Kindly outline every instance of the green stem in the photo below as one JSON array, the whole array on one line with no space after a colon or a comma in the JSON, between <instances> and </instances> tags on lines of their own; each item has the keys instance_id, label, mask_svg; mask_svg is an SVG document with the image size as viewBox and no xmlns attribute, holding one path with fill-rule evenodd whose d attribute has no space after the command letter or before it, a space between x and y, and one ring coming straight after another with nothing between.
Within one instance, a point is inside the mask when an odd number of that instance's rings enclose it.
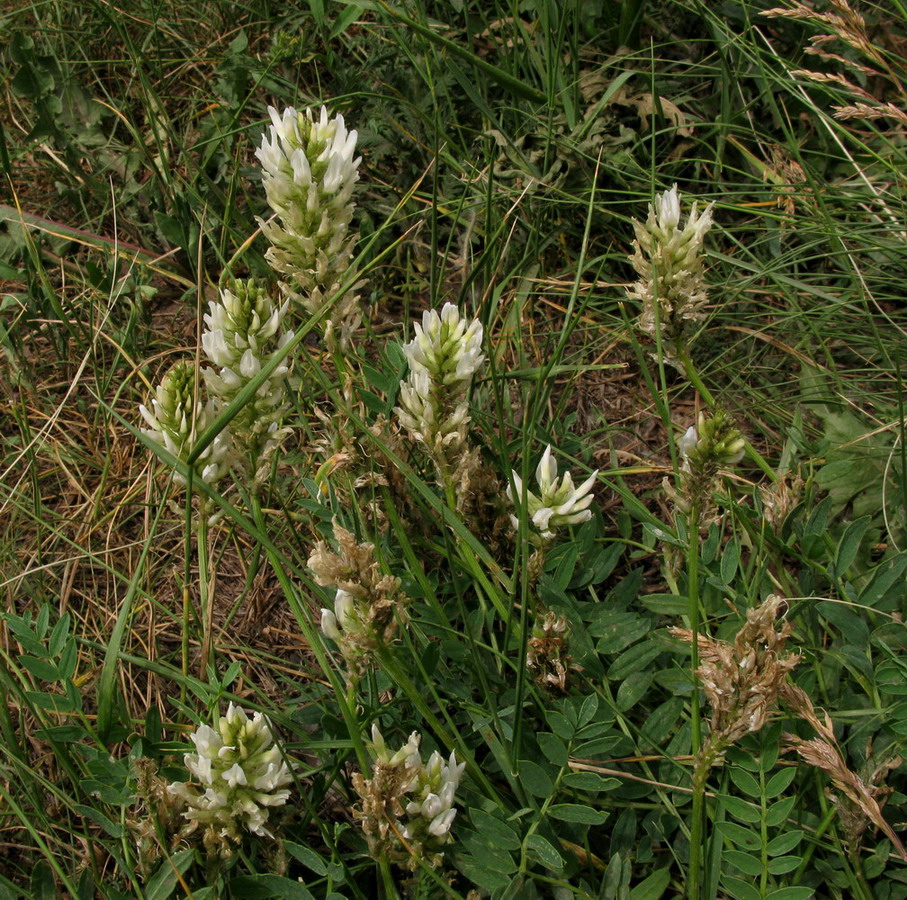
<instances>
[{"instance_id":1,"label":"green stem","mask_svg":"<svg viewBox=\"0 0 907 900\"><path fill-rule=\"evenodd\" d=\"M691 668L692 688L690 709L691 713L691 734L692 752L695 762L693 777L693 791L690 833L690 847L688 885L688 900L700 900L703 821L703 805L707 775L710 765L703 748L701 730L701 716L699 702L699 682L697 672L699 665L700 606L698 589L700 506L698 501L694 501L687 518L687 552L688 608L691 636Z\"/></svg>"},{"instance_id":2,"label":"green stem","mask_svg":"<svg viewBox=\"0 0 907 900\"><path fill-rule=\"evenodd\" d=\"M197 547L199 578L199 592L202 621L202 642L199 665L199 679L205 683L207 670L212 648L213 614L213 606L209 583L209 534L207 505L203 499L200 501L197 525Z\"/></svg>"},{"instance_id":3,"label":"green stem","mask_svg":"<svg viewBox=\"0 0 907 900\"><path fill-rule=\"evenodd\" d=\"M702 746L695 759L692 784L692 807L690 829L690 842L689 867L686 888L687 900L702 900L703 895L702 874L702 866L705 817L705 797L708 774L720 750L720 746L710 738Z\"/></svg>"},{"instance_id":4,"label":"green stem","mask_svg":"<svg viewBox=\"0 0 907 900\"><path fill-rule=\"evenodd\" d=\"M693 687L691 698L691 728L692 750L694 757L700 752L702 742L701 733L701 721L698 690L699 647L698 643L701 626L700 616L699 579L699 535L701 511L699 501L693 501L687 520L687 567L688 589L688 612L691 635L691 671Z\"/></svg>"}]
</instances>

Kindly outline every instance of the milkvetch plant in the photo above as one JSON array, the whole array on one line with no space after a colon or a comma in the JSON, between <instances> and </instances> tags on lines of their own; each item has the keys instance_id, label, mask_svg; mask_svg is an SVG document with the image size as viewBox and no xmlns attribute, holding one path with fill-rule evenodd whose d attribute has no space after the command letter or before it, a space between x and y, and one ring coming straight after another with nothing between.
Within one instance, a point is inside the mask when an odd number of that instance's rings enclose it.
<instances>
[{"instance_id":1,"label":"milkvetch plant","mask_svg":"<svg viewBox=\"0 0 907 900\"><path fill-rule=\"evenodd\" d=\"M192 780L188 782L175 782L169 785L169 792L182 800L186 807L183 816L188 822L188 834L202 827L204 844L209 852L224 856L231 855L246 832L262 837L274 837L267 827L270 809L287 804L293 779L290 768L275 742L270 723L263 713L257 711L251 719L243 709L230 703L225 715L216 718L214 729L202 723L191 736L196 752L186 752L184 760Z\"/></svg>"}]
</instances>

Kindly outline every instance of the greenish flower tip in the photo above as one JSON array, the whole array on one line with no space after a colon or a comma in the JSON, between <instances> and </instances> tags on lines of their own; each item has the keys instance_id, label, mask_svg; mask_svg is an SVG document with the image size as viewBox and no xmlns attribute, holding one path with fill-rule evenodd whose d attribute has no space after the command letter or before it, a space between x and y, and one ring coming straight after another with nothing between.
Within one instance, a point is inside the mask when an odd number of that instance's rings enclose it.
<instances>
[{"instance_id":1,"label":"greenish flower tip","mask_svg":"<svg viewBox=\"0 0 907 900\"><path fill-rule=\"evenodd\" d=\"M294 108L288 106L281 115L273 106L268 108L271 124L269 135L264 135L256 155L263 167L263 177L269 203L278 214L284 215L297 200L300 194L304 194L310 205L317 205L310 198L318 194L330 196L335 203L343 204L349 201L353 185L358 179L358 167L362 157L354 157L358 135L356 131L347 129L342 115L330 118L326 108L322 105L317 121L311 108L302 115Z\"/></svg>"},{"instance_id":2,"label":"greenish flower tip","mask_svg":"<svg viewBox=\"0 0 907 900\"><path fill-rule=\"evenodd\" d=\"M150 409L143 404L139 406L139 412L149 427L141 432L183 462L187 462L197 435L205 430L215 419L217 411L212 400L204 405L197 399L195 366L191 362L183 361L177 363L169 370L155 390ZM228 430L224 428L206 448L195 463L199 477L212 487L229 467L229 456L231 448L231 437ZM177 472L173 478L180 484L185 485L187 480Z\"/></svg>"},{"instance_id":3,"label":"greenish flower tip","mask_svg":"<svg viewBox=\"0 0 907 900\"><path fill-rule=\"evenodd\" d=\"M210 301L209 311L204 317L206 330L202 337L203 349L213 364L220 367L227 367L242 373L260 370L263 355L270 349L281 349L293 336L292 332L279 333L288 307L288 301L279 306L273 302L267 290L252 279L235 281L220 292L219 299ZM273 348L268 347L276 335L278 339Z\"/></svg>"},{"instance_id":4,"label":"greenish flower tip","mask_svg":"<svg viewBox=\"0 0 907 900\"><path fill-rule=\"evenodd\" d=\"M459 382L468 384L485 359L481 351L483 332L483 326L477 318L468 323L461 315L457 306L449 302L444 304L440 313L435 310L423 312L422 325L415 323L415 338L404 346L403 350L412 373L426 372L435 383L451 385Z\"/></svg>"},{"instance_id":5,"label":"greenish flower tip","mask_svg":"<svg viewBox=\"0 0 907 900\"><path fill-rule=\"evenodd\" d=\"M720 467L728 467L741 461L745 453L745 439L729 415L719 408L708 419L703 411L699 413L697 425L689 427L677 444L684 461L684 469L689 470L711 463Z\"/></svg>"},{"instance_id":6,"label":"greenish flower tip","mask_svg":"<svg viewBox=\"0 0 907 900\"><path fill-rule=\"evenodd\" d=\"M250 719L244 710L230 702L225 716L219 718L216 729L203 724L190 736L197 752L185 754L185 764L193 778L192 782L174 782L167 787L169 792L184 801L187 807L183 815L191 824L191 830L203 825L212 832L215 841L240 841L242 828L258 836L273 837L266 827L270 808L284 805L291 794L287 787L292 781L292 774L278 747L274 745L274 738L268 718L259 711Z\"/></svg>"},{"instance_id":7,"label":"greenish flower tip","mask_svg":"<svg viewBox=\"0 0 907 900\"><path fill-rule=\"evenodd\" d=\"M554 537L556 528L588 521L593 515L589 508L594 498L592 490L597 478L598 470L594 472L579 486L575 488L572 476L569 470L559 479L557 463L552 454L552 447L548 445L536 470L535 475L540 494L525 490L528 517L532 525L538 529L543 540L549 540ZM513 485L507 488L507 498L516 505L521 504L524 491L523 483L518 473L512 471ZM511 522L516 529L519 523L518 517L511 514Z\"/></svg>"}]
</instances>

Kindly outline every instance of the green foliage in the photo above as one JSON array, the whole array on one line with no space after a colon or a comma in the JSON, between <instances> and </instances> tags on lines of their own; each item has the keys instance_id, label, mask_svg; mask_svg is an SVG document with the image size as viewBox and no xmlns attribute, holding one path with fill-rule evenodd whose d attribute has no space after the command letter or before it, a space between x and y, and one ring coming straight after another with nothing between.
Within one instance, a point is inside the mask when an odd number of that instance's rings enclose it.
<instances>
[{"instance_id":1,"label":"green foliage","mask_svg":"<svg viewBox=\"0 0 907 900\"><path fill-rule=\"evenodd\" d=\"M907 728L907 450L903 380L904 190L902 23L880 7L865 7L866 42L851 18L823 43L837 55L803 54L827 20L762 17L766 4L617 0L490 2L141 3L124 10L103 2L19 4L0 14L10 109L0 132L0 165L14 192L0 209L0 465L0 572L5 594L0 630L0 819L8 848L0 865L0 897L287 898L460 897L642 900L699 895L747 900L906 900L907 878L895 835L907 809L903 762ZM364 160L355 198L364 322L347 357L326 351L311 320L295 309L288 438L259 483L178 492L137 439L136 407L177 359L190 360L213 289L227 275L274 281L254 220L267 211L255 156L267 107L324 103L357 131ZM291 803L270 810L276 840L246 832L229 858L207 852L165 786L186 779L187 736L231 702L267 713L295 775ZM725 651L770 594L786 597L787 652L803 655L788 677L830 721L839 760L816 766L793 748L822 735L790 693L779 698L764 726L725 745L695 781L696 761L720 722L692 670L709 656L670 628L690 629ZM639 310L626 297L634 219L675 182L686 200L717 201L705 251L706 309L682 372L667 366L661 340L634 327ZM414 320L447 301L483 324L485 365L470 385L468 443L442 466L395 423ZM356 775L371 776L373 723L394 750L418 730L423 750L466 763L440 868L392 841L404 864L371 850ZM319 626L338 589L313 575L311 556L320 540L337 552L336 521L405 600L355 678ZM593 518L531 543L532 519L506 500L518 480L535 491L534 469L546 445L578 482L598 468ZM750 460L723 459L693 517L684 496L684 433L700 409L721 409L746 438ZM835 110L861 99L876 111L856 118ZM253 399L254 382L223 415L228 419Z\"/></svg>"}]
</instances>

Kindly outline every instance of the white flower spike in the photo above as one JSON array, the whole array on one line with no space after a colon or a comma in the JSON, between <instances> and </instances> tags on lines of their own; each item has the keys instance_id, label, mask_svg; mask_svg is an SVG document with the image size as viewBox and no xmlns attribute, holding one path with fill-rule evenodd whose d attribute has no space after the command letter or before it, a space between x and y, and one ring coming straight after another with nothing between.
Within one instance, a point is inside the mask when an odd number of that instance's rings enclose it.
<instances>
[{"instance_id":1,"label":"white flower spike","mask_svg":"<svg viewBox=\"0 0 907 900\"><path fill-rule=\"evenodd\" d=\"M290 796L288 785L293 781L290 768L275 745L269 721L260 711L251 718L242 709L230 703L226 714L218 720L217 730L202 724L191 737L196 752L185 754L185 764L192 777L192 782L176 782L168 785L168 792L183 800L187 808L183 815L195 830L200 824L207 829L206 840L214 844L239 843L243 829L259 836L273 837L266 827L269 808L284 805Z\"/></svg>"},{"instance_id":2,"label":"white flower spike","mask_svg":"<svg viewBox=\"0 0 907 900\"><path fill-rule=\"evenodd\" d=\"M527 511L530 522L537 529L542 540L549 541L555 537L555 528L582 523L592 518L592 512L589 508L594 498L592 491L597 479L598 469L594 472L578 487L574 486L571 472L566 472L559 480L557 463L552 454L552 447L548 445L536 470L535 475L539 490L538 495L526 490ZM516 495L509 485L506 493L511 502L520 504L523 492L523 483L518 473L513 470L512 474ZM511 515L511 521L516 529L519 522L517 516Z\"/></svg>"},{"instance_id":3,"label":"white flower spike","mask_svg":"<svg viewBox=\"0 0 907 900\"><path fill-rule=\"evenodd\" d=\"M650 204L646 224L633 220L636 237L631 263L640 277L628 290L628 296L642 304L637 324L642 331L655 337L660 329L665 361L682 368L679 358L692 326L704 319L707 300L706 287L702 274L703 264L701 252L705 237L712 224L713 202L700 213L695 201L684 226L680 228L681 212L681 197L675 184L670 190L656 196L654 204Z\"/></svg>"},{"instance_id":4,"label":"white flower spike","mask_svg":"<svg viewBox=\"0 0 907 900\"><path fill-rule=\"evenodd\" d=\"M263 233L272 245L266 255L270 264L284 279L284 288L288 296L314 315L335 298L350 264L357 235L349 232L354 210L352 194L361 158L355 156L358 132L347 129L342 114L331 118L323 105L317 119L311 109L301 113L291 107L281 113L269 106L271 126L256 154L262 165L264 184L268 202L280 222L258 220ZM339 329L342 344L361 321L358 297L351 291L335 302L325 326L327 335Z\"/></svg>"},{"instance_id":5,"label":"white flower spike","mask_svg":"<svg viewBox=\"0 0 907 900\"><path fill-rule=\"evenodd\" d=\"M416 441L425 444L428 451L436 460L447 460L465 444L468 418L467 396L473 377L477 373L485 359L482 349L483 327L478 318L467 322L455 304L445 303L440 312L433 310L424 312L421 325L416 322L414 339L402 347L409 364L409 374L400 389L400 405L395 411L400 421Z\"/></svg>"}]
</instances>

